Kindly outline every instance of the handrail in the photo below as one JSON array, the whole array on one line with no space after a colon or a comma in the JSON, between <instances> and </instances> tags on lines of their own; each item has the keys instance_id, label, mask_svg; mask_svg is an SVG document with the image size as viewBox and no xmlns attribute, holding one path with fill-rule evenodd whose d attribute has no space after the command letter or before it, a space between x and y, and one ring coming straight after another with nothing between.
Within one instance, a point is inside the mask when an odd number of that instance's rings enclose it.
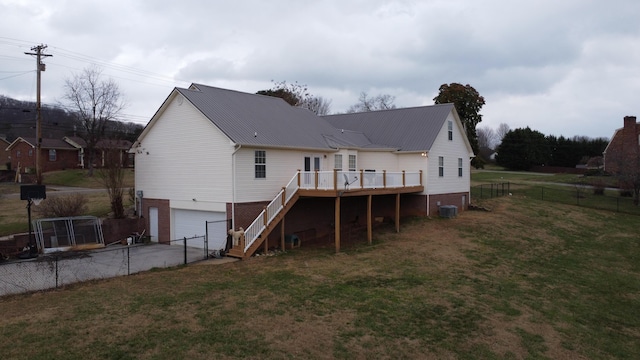
<instances>
[{"instance_id":1,"label":"handrail","mask_svg":"<svg viewBox=\"0 0 640 360\"><path fill-rule=\"evenodd\" d=\"M332 171L298 171L287 184L273 199L245 231L245 242L244 253L248 250L266 228L288 203L299 189L328 190L337 190L387 188L400 188L410 186L422 186L422 171L415 171L411 172L405 171L396 172L380 171L350 171L334 170Z\"/></svg>"},{"instance_id":2,"label":"handrail","mask_svg":"<svg viewBox=\"0 0 640 360\"><path fill-rule=\"evenodd\" d=\"M352 189L398 188L422 185L421 177L422 171L403 171L393 172L382 170L370 170L350 171L334 170L332 171L301 171L300 174L301 179L300 184L300 189L313 190L331 190L338 191Z\"/></svg>"},{"instance_id":3,"label":"handrail","mask_svg":"<svg viewBox=\"0 0 640 360\"><path fill-rule=\"evenodd\" d=\"M285 188L281 190L265 208L245 231L245 245L243 250L244 254L251 247L268 225L280 212L293 196L298 189L298 181L299 173L296 173L289 182ZM283 197L285 197L285 201L283 203Z\"/></svg>"}]
</instances>

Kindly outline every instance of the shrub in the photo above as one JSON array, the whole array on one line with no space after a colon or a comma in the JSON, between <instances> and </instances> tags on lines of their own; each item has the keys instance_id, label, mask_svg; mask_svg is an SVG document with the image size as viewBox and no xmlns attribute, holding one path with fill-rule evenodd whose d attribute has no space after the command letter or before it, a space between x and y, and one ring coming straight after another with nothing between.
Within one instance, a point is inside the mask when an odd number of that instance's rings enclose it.
<instances>
[{"instance_id":1,"label":"shrub","mask_svg":"<svg viewBox=\"0 0 640 360\"><path fill-rule=\"evenodd\" d=\"M629 189L621 189L620 192L620 196L623 197L633 197L633 190Z\"/></svg>"},{"instance_id":2,"label":"shrub","mask_svg":"<svg viewBox=\"0 0 640 360\"><path fill-rule=\"evenodd\" d=\"M34 209L41 217L49 218L54 217L64 217L85 215L88 210L87 205L88 200L84 195L75 193L77 194L66 196L58 196L50 197L42 201L43 202Z\"/></svg>"}]
</instances>

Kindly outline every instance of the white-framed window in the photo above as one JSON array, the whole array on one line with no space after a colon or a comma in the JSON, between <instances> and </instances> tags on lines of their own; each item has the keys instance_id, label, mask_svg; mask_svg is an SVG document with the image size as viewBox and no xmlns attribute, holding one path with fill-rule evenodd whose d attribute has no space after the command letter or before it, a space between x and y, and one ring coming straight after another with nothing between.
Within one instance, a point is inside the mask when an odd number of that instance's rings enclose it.
<instances>
[{"instance_id":1,"label":"white-framed window","mask_svg":"<svg viewBox=\"0 0 640 360\"><path fill-rule=\"evenodd\" d=\"M444 158L443 156L439 156L438 159L438 163L439 177L443 177L444 175Z\"/></svg>"},{"instance_id":2,"label":"white-framed window","mask_svg":"<svg viewBox=\"0 0 640 360\"><path fill-rule=\"evenodd\" d=\"M29 149L28 154L29 157L32 157L33 155L33 149Z\"/></svg>"},{"instance_id":3,"label":"white-framed window","mask_svg":"<svg viewBox=\"0 0 640 360\"><path fill-rule=\"evenodd\" d=\"M461 177L463 176L463 160L462 158L458 158L458 176Z\"/></svg>"},{"instance_id":4,"label":"white-framed window","mask_svg":"<svg viewBox=\"0 0 640 360\"><path fill-rule=\"evenodd\" d=\"M356 155L349 155L348 159L349 171L356 171L357 167L356 159Z\"/></svg>"},{"instance_id":5,"label":"white-framed window","mask_svg":"<svg viewBox=\"0 0 640 360\"><path fill-rule=\"evenodd\" d=\"M20 150L16 150L16 157L19 158L21 157L21 152Z\"/></svg>"},{"instance_id":6,"label":"white-framed window","mask_svg":"<svg viewBox=\"0 0 640 360\"><path fill-rule=\"evenodd\" d=\"M255 178L257 179L266 178L266 151L264 150L255 150L254 154L255 160Z\"/></svg>"},{"instance_id":7,"label":"white-framed window","mask_svg":"<svg viewBox=\"0 0 640 360\"><path fill-rule=\"evenodd\" d=\"M448 121L448 140L451 141L453 140L453 123L452 121Z\"/></svg>"},{"instance_id":8,"label":"white-framed window","mask_svg":"<svg viewBox=\"0 0 640 360\"><path fill-rule=\"evenodd\" d=\"M54 162L52 161L56 161L57 157L56 150L54 149L50 149L49 152L49 161Z\"/></svg>"},{"instance_id":9,"label":"white-framed window","mask_svg":"<svg viewBox=\"0 0 640 360\"><path fill-rule=\"evenodd\" d=\"M335 154L334 157L334 169L341 170L342 170L342 154Z\"/></svg>"}]
</instances>

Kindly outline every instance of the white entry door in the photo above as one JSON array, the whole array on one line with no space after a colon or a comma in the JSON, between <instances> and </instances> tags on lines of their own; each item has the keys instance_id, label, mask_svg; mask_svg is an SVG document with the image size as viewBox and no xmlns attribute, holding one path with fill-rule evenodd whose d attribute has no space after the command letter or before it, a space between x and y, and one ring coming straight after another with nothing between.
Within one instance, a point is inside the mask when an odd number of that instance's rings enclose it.
<instances>
[{"instance_id":1,"label":"white entry door","mask_svg":"<svg viewBox=\"0 0 640 360\"><path fill-rule=\"evenodd\" d=\"M150 225L149 234L150 238L152 242L158 242L158 208L156 207L150 207L149 210L149 227Z\"/></svg>"}]
</instances>

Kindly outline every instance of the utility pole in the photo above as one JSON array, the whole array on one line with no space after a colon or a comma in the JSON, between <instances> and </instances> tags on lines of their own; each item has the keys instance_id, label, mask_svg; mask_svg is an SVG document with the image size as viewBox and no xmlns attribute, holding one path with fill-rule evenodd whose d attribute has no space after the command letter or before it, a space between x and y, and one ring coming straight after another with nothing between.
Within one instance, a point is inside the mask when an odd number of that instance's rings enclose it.
<instances>
[{"instance_id":1,"label":"utility pole","mask_svg":"<svg viewBox=\"0 0 640 360\"><path fill-rule=\"evenodd\" d=\"M32 52L24 52L28 55L36 55L37 87L36 112L36 178L38 186L42 184L41 152L42 138L42 131L41 124L42 120L41 113L41 72L46 70L45 64L41 62L41 57L50 57L50 54L43 54L42 51L47 48L47 45L40 44L31 48Z\"/></svg>"}]
</instances>

